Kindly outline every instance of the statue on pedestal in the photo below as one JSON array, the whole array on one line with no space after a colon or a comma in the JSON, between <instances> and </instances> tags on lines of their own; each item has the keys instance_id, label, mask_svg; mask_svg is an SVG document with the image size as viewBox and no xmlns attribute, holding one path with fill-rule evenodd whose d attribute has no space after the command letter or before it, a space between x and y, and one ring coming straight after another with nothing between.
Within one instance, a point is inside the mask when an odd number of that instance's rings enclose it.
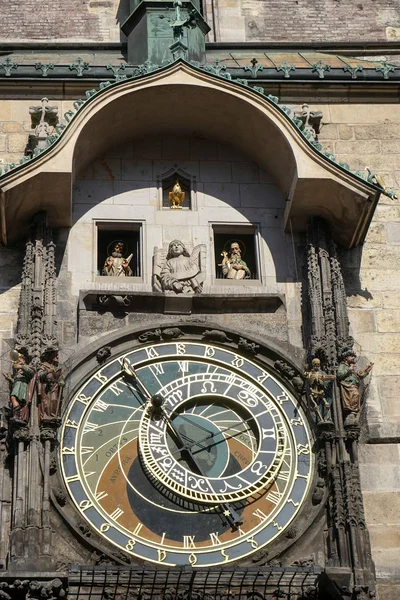
<instances>
[{"instance_id":1,"label":"statue on pedestal","mask_svg":"<svg viewBox=\"0 0 400 600\"><path fill-rule=\"evenodd\" d=\"M125 243L121 241L114 241L108 247L109 255L106 260L101 274L104 276L112 276L114 277L119 276L123 277L128 276L132 276L133 274L129 264L134 254L130 254L127 258L124 258L127 248ZM110 253L110 248L113 251Z\"/></svg>"},{"instance_id":2,"label":"statue on pedestal","mask_svg":"<svg viewBox=\"0 0 400 600\"><path fill-rule=\"evenodd\" d=\"M179 240L174 240L169 244L167 254L164 250L156 248L154 256L153 280L153 284L156 291L168 292L172 292L176 294L192 294L201 292L205 278L205 260L206 246L203 244L197 245L190 254L183 243Z\"/></svg>"},{"instance_id":3,"label":"statue on pedestal","mask_svg":"<svg viewBox=\"0 0 400 600\"><path fill-rule=\"evenodd\" d=\"M241 243L237 241L230 242L229 251L224 250L222 253L223 258L222 262L218 266L222 267L222 276L227 279L238 280L249 279L251 276L251 271L247 266L246 262L242 260L242 254Z\"/></svg>"},{"instance_id":4,"label":"statue on pedestal","mask_svg":"<svg viewBox=\"0 0 400 600\"><path fill-rule=\"evenodd\" d=\"M10 402L14 421L20 421L23 423L27 423L29 419L31 401L36 377L34 369L28 366L25 356L14 350L11 352L12 366L12 374L5 374L6 379L10 382Z\"/></svg>"},{"instance_id":5,"label":"statue on pedestal","mask_svg":"<svg viewBox=\"0 0 400 600\"><path fill-rule=\"evenodd\" d=\"M319 422L331 423L332 421L331 409L332 403L332 394L330 390L331 383L337 376L326 374L321 368L321 363L319 358L313 358L311 371L307 371L303 374L308 382L310 400L317 415Z\"/></svg>"},{"instance_id":6,"label":"statue on pedestal","mask_svg":"<svg viewBox=\"0 0 400 600\"><path fill-rule=\"evenodd\" d=\"M63 376L63 371L58 362L58 350L52 349L44 354L43 361L40 365L38 371L38 402L39 420L41 424L50 421L57 421L60 417L61 400L63 388L65 384Z\"/></svg>"},{"instance_id":7,"label":"statue on pedestal","mask_svg":"<svg viewBox=\"0 0 400 600\"><path fill-rule=\"evenodd\" d=\"M361 403L360 385L361 381L372 371L373 363L371 363L361 370L357 371L355 364L356 354L351 350L347 350L342 356L342 361L339 365L337 375L339 381L341 393L342 406L345 419L344 425L358 425Z\"/></svg>"}]
</instances>

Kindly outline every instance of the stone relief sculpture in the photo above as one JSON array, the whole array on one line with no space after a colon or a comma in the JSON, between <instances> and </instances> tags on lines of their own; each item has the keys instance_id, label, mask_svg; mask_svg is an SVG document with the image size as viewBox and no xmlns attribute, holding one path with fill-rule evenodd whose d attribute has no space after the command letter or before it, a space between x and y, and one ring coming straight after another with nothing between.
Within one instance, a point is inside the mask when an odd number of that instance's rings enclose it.
<instances>
[{"instance_id":1,"label":"stone relief sculpture","mask_svg":"<svg viewBox=\"0 0 400 600\"><path fill-rule=\"evenodd\" d=\"M340 384L342 406L345 419L344 425L358 425L361 403L360 385L361 381L372 371L373 363L361 370L356 371L355 360L356 356L353 350L347 350L342 356L342 360L339 365L337 372L337 376Z\"/></svg>"},{"instance_id":2,"label":"stone relief sculpture","mask_svg":"<svg viewBox=\"0 0 400 600\"><path fill-rule=\"evenodd\" d=\"M114 276L112 277L121 276L132 276L133 274L129 264L134 254L130 254L127 258L124 258L124 254L126 254L127 248L126 244L121 241L115 241L110 244L107 250L109 255L106 260L101 274L104 276Z\"/></svg>"},{"instance_id":3,"label":"stone relief sculpture","mask_svg":"<svg viewBox=\"0 0 400 600\"><path fill-rule=\"evenodd\" d=\"M5 374L6 379L10 382L10 403L14 419L18 421L27 422L29 418L30 404L35 381L35 371L28 365L25 357L14 349L10 354L12 361L12 374Z\"/></svg>"},{"instance_id":4,"label":"stone relief sculpture","mask_svg":"<svg viewBox=\"0 0 400 600\"><path fill-rule=\"evenodd\" d=\"M336 375L327 375L321 368L321 363L319 358L313 358L311 371L307 371L303 374L308 382L309 394L312 406L316 413L318 422L323 422L328 423L332 422L331 408L332 404L332 393L330 389L332 381L336 379Z\"/></svg>"},{"instance_id":5,"label":"stone relief sculpture","mask_svg":"<svg viewBox=\"0 0 400 600\"><path fill-rule=\"evenodd\" d=\"M206 273L205 268L206 248L205 244L197 245L190 254L181 240L174 240L170 242L167 250L155 248L153 263L153 284L155 291L170 292L177 294L192 294L201 293Z\"/></svg>"},{"instance_id":6,"label":"stone relief sculpture","mask_svg":"<svg viewBox=\"0 0 400 600\"><path fill-rule=\"evenodd\" d=\"M53 421L60 418L60 411L63 388L65 384L63 376L63 371L58 362L58 353L56 349L51 349L43 355L43 362L39 365L38 372L38 397L39 419L40 423L42 424L48 421Z\"/></svg>"},{"instance_id":7,"label":"stone relief sculpture","mask_svg":"<svg viewBox=\"0 0 400 600\"><path fill-rule=\"evenodd\" d=\"M223 258L222 262L218 266L222 267L222 274L224 278L229 279L238 280L249 279L251 276L251 271L247 266L246 262L242 260L242 256L243 252L241 248L242 243L237 241L229 242L229 251L224 250L222 253Z\"/></svg>"}]
</instances>

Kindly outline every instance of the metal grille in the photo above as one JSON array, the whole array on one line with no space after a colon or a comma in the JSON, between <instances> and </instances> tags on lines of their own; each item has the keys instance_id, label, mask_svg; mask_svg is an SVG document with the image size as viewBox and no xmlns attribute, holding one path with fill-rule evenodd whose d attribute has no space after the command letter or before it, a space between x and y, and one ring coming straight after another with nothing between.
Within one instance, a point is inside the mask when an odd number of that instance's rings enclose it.
<instances>
[{"instance_id":1,"label":"metal grille","mask_svg":"<svg viewBox=\"0 0 400 600\"><path fill-rule=\"evenodd\" d=\"M143 569L106 566L92 567L72 566L69 572L69 600L147 600L151 599L174 600L266 600L280 598L288 600L297 600L318 597L318 579L323 570L318 567L303 568L299 567L277 568L248 568L196 570L190 568L174 569L159 568L155 569Z\"/></svg>"}]
</instances>

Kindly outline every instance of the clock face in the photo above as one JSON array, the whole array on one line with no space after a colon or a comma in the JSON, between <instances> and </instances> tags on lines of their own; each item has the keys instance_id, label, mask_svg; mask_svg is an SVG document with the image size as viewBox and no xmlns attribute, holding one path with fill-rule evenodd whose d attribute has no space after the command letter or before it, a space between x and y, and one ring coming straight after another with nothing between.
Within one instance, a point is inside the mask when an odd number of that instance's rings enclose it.
<instances>
[{"instance_id":1,"label":"clock face","mask_svg":"<svg viewBox=\"0 0 400 600\"><path fill-rule=\"evenodd\" d=\"M70 495L81 515L97 532L111 543L138 558L169 566L182 565L209 567L241 559L271 543L295 517L306 497L312 475L312 458L309 432L303 412L289 392L262 366L226 348L198 342L168 342L140 347L122 355L98 370L80 389L70 404L63 422L60 441L62 474Z\"/></svg>"}]
</instances>

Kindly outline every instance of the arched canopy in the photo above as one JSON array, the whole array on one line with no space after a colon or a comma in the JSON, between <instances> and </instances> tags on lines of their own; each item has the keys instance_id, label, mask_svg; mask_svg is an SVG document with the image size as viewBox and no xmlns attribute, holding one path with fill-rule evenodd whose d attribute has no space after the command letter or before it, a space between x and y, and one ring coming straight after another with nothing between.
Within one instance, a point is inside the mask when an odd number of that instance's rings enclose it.
<instances>
[{"instance_id":1,"label":"arched canopy","mask_svg":"<svg viewBox=\"0 0 400 600\"><path fill-rule=\"evenodd\" d=\"M359 244L365 235L379 196L375 187L363 181L331 162L312 147L283 112L271 101L248 88L205 72L180 61L168 67L140 78L123 81L119 85L104 89L81 108L56 144L48 151L15 172L9 173L2 181L2 232L6 233L9 241L15 241L24 231L32 216L40 210L47 210L50 225L57 227L71 225L71 193L73 181L89 163L112 147L133 139L159 134L196 135L212 138L237 147L270 173L286 199L285 228L303 232L311 216L321 216L331 223L334 237L347 248Z\"/></svg>"}]
</instances>

